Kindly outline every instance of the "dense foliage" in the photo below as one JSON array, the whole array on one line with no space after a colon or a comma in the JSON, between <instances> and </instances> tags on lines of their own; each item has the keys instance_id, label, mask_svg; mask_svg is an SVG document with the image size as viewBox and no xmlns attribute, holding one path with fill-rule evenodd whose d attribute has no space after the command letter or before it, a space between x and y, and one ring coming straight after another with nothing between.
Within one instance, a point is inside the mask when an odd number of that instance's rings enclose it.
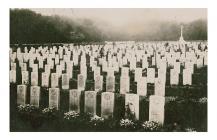
<instances>
[{"instance_id":1,"label":"dense foliage","mask_svg":"<svg viewBox=\"0 0 217 140\"><path fill-rule=\"evenodd\" d=\"M43 16L32 11L25 9L12 9L14 10L10 10L10 42L11 44L18 43L46 43L75 42L82 42L84 41L89 42L94 41L94 42L103 40L102 39L102 35L100 33L91 21L86 19L82 21L82 24L75 23L74 21L66 19L67 18L61 18L58 16Z\"/></svg>"}]
</instances>

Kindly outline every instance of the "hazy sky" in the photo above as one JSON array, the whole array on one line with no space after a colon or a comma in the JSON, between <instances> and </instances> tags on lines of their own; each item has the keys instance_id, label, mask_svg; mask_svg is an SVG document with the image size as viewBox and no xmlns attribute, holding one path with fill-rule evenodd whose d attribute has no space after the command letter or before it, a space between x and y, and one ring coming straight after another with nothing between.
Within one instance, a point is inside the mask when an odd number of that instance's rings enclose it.
<instances>
[{"instance_id":1,"label":"hazy sky","mask_svg":"<svg viewBox=\"0 0 217 140\"><path fill-rule=\"evenodd\" d=\"M127 23L136 22L137 24L155 20L166 21L188 22L192 21L196 19L206 19L207 17L207 9L191 8L193 9L165 9L167 8L163 9L155 8L157 9L145 8L134 8L107 9L99 9L101 8L94 9L96 8L83 9L75 8L77 9L70 8L72 9L65 8L67 9L59 9L52 8L48 9L30 9L44 15L62 15L71 18L88 18L103 21L108 23L114 26L123 26Z\"/></svg>"},{"instance_id":2,"label":"hazy sky","mask_svg":"<svg viewBox=\"0 0 217 140\"><path fill-rule=\"evenodd\" d=\"M55 15L66 16L64 17L73 18L75 22L77 18L80 19L87 18L93 20L95 25L101 30L106 32L115 33L123 33L129 35L134 35L144 32L142 31L151 32L158 29L158 25L157 27L156 24L162 22L162 21L171 22L185 23L193 21L197 19L207 19L207 9L191 8L186 9L182 8L175 9L167 8L161 9L163 8L112 8L85 8L68 8L64 9L56 8L46 8L42 9L30 9L43 15L49 15L47 16Z\"/></svg>"}]
</instances>

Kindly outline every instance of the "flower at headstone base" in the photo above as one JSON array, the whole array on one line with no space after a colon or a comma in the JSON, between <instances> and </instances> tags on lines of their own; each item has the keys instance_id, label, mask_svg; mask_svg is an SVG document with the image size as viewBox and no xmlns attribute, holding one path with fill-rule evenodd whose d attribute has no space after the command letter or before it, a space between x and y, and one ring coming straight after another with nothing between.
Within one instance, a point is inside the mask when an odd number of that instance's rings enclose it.
<instances>
[{"instance_id":1,"label":"flower at headstone base","mask_svg":"<svg viewBox=\"0 0 217 140\"><path fill-rule=\"evenodd\" d=\"M135 128L135 124L132 120L126 119L121 119L120 122L120 127L123 128L127 129L131 129Z\"/></svg>"},{"instance_id":2,"label":"flower at headstone base","mask_svg":"<svg viewBox=\"0 0 217 140\"><path fill-rule=\"evenodd\" d=\"M42 110L42 114L45 115L43 116L49 119L57 117L57 110L55 108L51 108L47 107L49 108L45 108Z\"/></svg>"},{"instance_id":3,"label":"flower at headstone base","mask_svg":"<svg viewBox=\"0 0 217 140\"><path fill-rule=\"evenodd\" d=\"M36 107L32 105L28 104L24 105L20 105L16 108L18 108L18 113L21 119L25 121L26 122L30 122L31 126L34 128L39 127L42 123L41 118L41 114L39 108Z\"/></svg>"},{"instance_id":4,"label":"flower at headstone base","mask_svg":"<svg viewBox=\"0 0 217 140\"><path fill-rule=\"evenodd\" d=\"M203 104L207 103L207 98L205 97L201 97L203 98L199 98L198 102L201 104Z\"/></svg>"},{"instance_id":5,"label":"flower at headstone base","mask_svg":"<svg viewBox=\"0 0 217 140\"><path fill-rule=\"evenodd\" d=\"M162 125L160 123L152 121L145 121L142 125L143 129L146 131L155 131L155 132L160 130L162 127Z\"/></svg>"},{"instance_id":6,"label":"flower at headstone base","mask_svg":"<svg viewBox=\"0 0 217 140\"><path fill-rule=\"evenodd\" d=\"M98 126L104 123L104 118L100 117L96 115L94 115L94 116L90 118L90 122L91 126Z\"/></svg>"},{"instance_id":7,"label":"flower at headstone base","mask_svg":"<svg viewBox=\"0 0 217 140\"><path fill-rule=\"evenodd\" d=\"M25 105L20 105L16 108L18 108L18 112L23 113L31 113L39 111L38 110L38 108L33 105L27 104Z\"/></svg>"},{"instance_id":8,"label":"flower at headstone base","mask_svg":"<svg viewBox=\"0 0 217 140\"><path fill-rule=\"evenodd\" d=\"M69 120L74 120L78 118L80 116L79 113L78 113L75 111L71 111L64 113L64 119Z\"/></svg>"}]
</instances>

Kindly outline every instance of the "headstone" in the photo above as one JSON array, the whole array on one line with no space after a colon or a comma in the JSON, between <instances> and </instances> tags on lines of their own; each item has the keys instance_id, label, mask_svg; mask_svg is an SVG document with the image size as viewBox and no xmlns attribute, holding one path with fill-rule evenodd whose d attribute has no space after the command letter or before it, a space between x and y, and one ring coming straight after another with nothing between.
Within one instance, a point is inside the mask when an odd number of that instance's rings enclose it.
<instances>
[{"instance_id":1,"label":"headstone","mask_svg":"<svg viewBox=\"0 0 217 140\"><path fill-rule=\"evenodd\" d=\"M75 111L79 113L80 113L80 105L81 91L74 89L73 89L69 91L69 110L71 111Z\"/></svg>"},{"instance_id":2,"label":"headstone","mask_svg":"<svg viewBox=\"0 0 217 140\"><path fill-rule=\"evenodd\" d=\"M39 107L40 97L40 87L38 86L31 86L30 99L30 104L35 106L38 107Z\"/></svg>"},{"instance_id":3,"label":"headstone","mask_svg":"<svg viewBox=\"0 0 217 140\"><path fill-rule=\"evenodd\" d=\"M59 110L60 104L60 92L59 88L49 88L49 106L50 108L54 108L58 110Z\"/></svg>"},{"instance_id":4,"label":"headstone","mask_svg":"<svg viewBox=\"0 0 217 140\"><path fill-rule=\"evenodd\" d=\"M50 66L51 65L47 64L45 66L45 73L49 73L50 75Z\"/></svg>"},{"instance_id":5,"label":"headstone","mask_svg":"<svg viewBox=\"0 0 217 140\"><path fill-rule=\"evenodd\" d=\"M67 74L62 74L62 89L69 89L69 75Z\"/></svg>"},{"instance_id":6,"label":"headstone","mask_svg":"<svg viewBox=\"0 0 217 140\"><path fill-rule=\"evenodd\" d=\"M151 95L150 97L149 104L149 121L153 121L158 122L162 124L164 123L164 111L165 101L165 97L163 97L155 95Z\"/></svg>"},{"instance_id":7,"label":"headstone","mask_svg":"<svg viewBox=\"0 0 217 140\"><path fill-rule=\"evenodd\" d=\"M135 82L140 82L138 81L142 76L142 68L136 68L135 71L135 80L134 78Z\"/></svg>"},{"instance_id":8,"label":"headstone","mask_svg":"<svg viewBox=\"0 0 217 140\"><path fill-rule=\"evenodd\" d=\"M131 117L137 120L139 120L139 96L136 94L126 94L125 99L125 113L126 117Z\"/></svg>"},{"instance_id":9,"label":"headstone","mask_svg":"<svg viewBox=\"0 0 217 140\"><path fill-rule=\"evenodd\" d=\"M115 77L113 76L107 76L106 79L106 91L109 92L114 92L115 90Z\"/></svg>"},{"instance_id":10,"label":"headstone","mask_svg":"<svg viewBox=\"0 0 217 140\"><path fill-rule=\"evenodd\" d=\"M51 88L57 88L59 85L59 77L57 73L51 73Z\"/></svg>"},{"instance_id":11,"label":"headstone","mask_svg":"<svg viewBox=\"0 0 217 140\"><path fill-rule=\"evenodd\" d=\"M84 75L80 74L78 74L78 90L83 91L81 90L85 90L86 80Z\"/></svg>"},{"instance_id":12,"label":"headstone","mask_svg":"<svg viewBox=\"0 0 217 140\"><path fill-rule=\"evenodd\" d=\"M94 91L85 91L85 103L83 104L85 104L84 108L84 112L89 113L93 115L97 114L96 113L96 92Z\"/></svg>"},{"instance_id":13,"label":"headstone","mask_svg":"<svg viewBox=\"0 0 217 140\"><path fill-rule=\"evenodd\" d=\"M99 76L100 76L100 67L95 67L94 70L94 80L96 80L96 77Z\"/></svg>"},{"instance_id":14,"label":"headstone","mask_svg":"<svg viewBox=\"0 0 217 140\"><path fill-rule=\"evenodd\" d=\"M44 87L49 87L49 74L45 72L43 72L42 75L42 80L41 78L42 82L41 80L41 86Z\"/></svg>"},{"instance_id":15,"label":"headstone","mask_svg":"<svg viewBox=\"0 0 217 140\"><path fill-rule=\"evenodd\" d=\"M178 85L179 83L179 73L174 69L170 69L170 84L173 85Z\"/></svg>"},{"instance_id":16,"label":"headstone","mask_svg":"<svg viewBox=\"0 0 217 140\"><path fill-rule=\"evenodd\" d=\"M22 71L22 84L28 84L29 82L29 72L27 71Z\"/></svg>"},{"instance_id":17,"label":"headstone","mask_svg":"<svg viewBox=\"0 0 217 140\"><path fill-rule=\"evenodd\" d=\"M127 67L122 67L121 70L121 76L129 76L129 68Z\"/></svg>"},{"instance_id":18,"label":"headstone","mask_svg":"<svg viewBox=\"0 0 217 140\"><path fill-rule=\"evenodd\" d=\"M27 64L26 63L22 63L21 67L21 71L27 71Z\"/></svg>"},{"instance_id":19,"label":"headstone","mask_svg":"<svg viewBox=\"0 0 217 140\"><path fill-rule=\"evenodd\" d=\"M17 85L17 104L20 105L25 105L26 103L26 98L27 94L26 91L27 93L26 88L27 88L26 85Z\"/></svg>"},{"instance_id":20,"label":"headstone","mask_svg":"<svg viewBox=\"0 0 217 140\"><path fill-rule=\"evenodd\" d=\"M137 83L137 94L141 96L146 96L147 94L147 79L144 77L140 77L140 78Z\"/></svg>"},{"instance_id":21,"label":"headstone","mask_svg":"<svg viewBox=\"0 0 217 140\"><path fill-rule=\"evenodd\" d=\"M16 63L13 63L12 61L11 65L11 69L9 70L15 70L16 72Z\"/></svg>"},{"instance_id":22,"label":"headstone","mask_svg":"<svg viewBox=\"0 0 217 140\"><path fill-rule=\"evenodd\" d=\"M16 83L16 70L10 70L9 77L10 84L11 83Z\"/></svg>"},{"instance_id":23,"label":"headstone","mask_svg":"<svg viewBox=\"0 0 217 140\"><path fill-rule=\"evenodd\" d=\"M33 86L37 86L38 84L38 72L31 72L31 85Z\"/></svg>"},{"instance_id":24,"label":"headstone","mask_svg":"<svg viewBox=\"0 0 217 140\"><path fill-rule=\"evenodd\" d=\"M38 72L38 64L33 64L32 67L32 72Z\"/></svg>"},{"instance_id":25,"label":"headstone","mask_svg":"<svg viewBox=\"0 0 217 140\"><path fill-rule=\"evenodd\" d=\"M103 76L98 75L98 76L95 77L95 91L101 91L103 88Z\"/></svg>"},{"instance_id":26,"label":"headstone","mask_svg":"<svg viewBox=\"0 0 217 140\"><path fill-rule=\"evenodd\" d=\"M155 89L155 95L161 96L165 96L165 81L164 81L160 78L156 78L155 81L155 86L154 84L155 88L154 91Z\"/></svg>"},{"instance_id":27,"label":"headstone","mask_svg":"<svg viewBox=\"0 0 217 140\"><path fill-rule=\"evenodd\" d=\"M147 68L147 83L154 83L155 79L155 69L153 68Z\"/></svg>"},{"instance_id":28,"label":"headstone","mask_svg":"<svg viewBox=\"0 0 217 140\"><path fill-rule=\"evenodd\" d=\"M183 69L183 85L192 85L192 74L190 69Z\"/></svg>"},{"instance_id":29,"label":"headstone","mask_svg":"<svg viewBox=\"0 0 217 140\"><path fill-rule=\"evenodd\" d=\"M121 76L120 79L120 94L124 94L129 93L130 87L130 81L129 76Z\"/></svg>"},{"instance_id":30,"label":"headstone","mask_svg":"<svg viewBox=\"0 0 217 140\"><path fill-rule=\"evenodd\" d=\"M113 117L114 107L114 93L110 92L103 92L101 95L101 117L106 118L106 119L112 117Z\"/></svg>"}]
</instances>

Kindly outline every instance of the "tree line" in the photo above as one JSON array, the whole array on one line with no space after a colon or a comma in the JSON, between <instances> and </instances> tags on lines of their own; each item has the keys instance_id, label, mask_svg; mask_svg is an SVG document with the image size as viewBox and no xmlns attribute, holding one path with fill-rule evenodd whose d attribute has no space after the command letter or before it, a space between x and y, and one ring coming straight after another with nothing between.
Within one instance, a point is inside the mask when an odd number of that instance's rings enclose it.
<instances>
[{"instance_id":1,"label":"tree line","mask_svg":"<svg viewBox=\"0 0 217 140\"><path fill-rule=\"evenodd\" d=\"M131 35L122 33L106 32L98 28L94 21L90 19L84 19L83 18L81 22L77 22L72 19L68 19L64 17L57 16L46 16L39 14L27 9L10 9L10 44L31 43L70 43L93 42L101 42L106 40L110 41L115 40L130 40L141 41L145 40L150 41L157 41L178 40L180 35L180 23L172 22L162 22L156 23L156 26L150 27L150 30L145 30L138 34ZM183 35L185 40L207 40L207 23L204 19L200 19L189 23L184 23L184 31Z\"/></svg>"}]
</instances>

